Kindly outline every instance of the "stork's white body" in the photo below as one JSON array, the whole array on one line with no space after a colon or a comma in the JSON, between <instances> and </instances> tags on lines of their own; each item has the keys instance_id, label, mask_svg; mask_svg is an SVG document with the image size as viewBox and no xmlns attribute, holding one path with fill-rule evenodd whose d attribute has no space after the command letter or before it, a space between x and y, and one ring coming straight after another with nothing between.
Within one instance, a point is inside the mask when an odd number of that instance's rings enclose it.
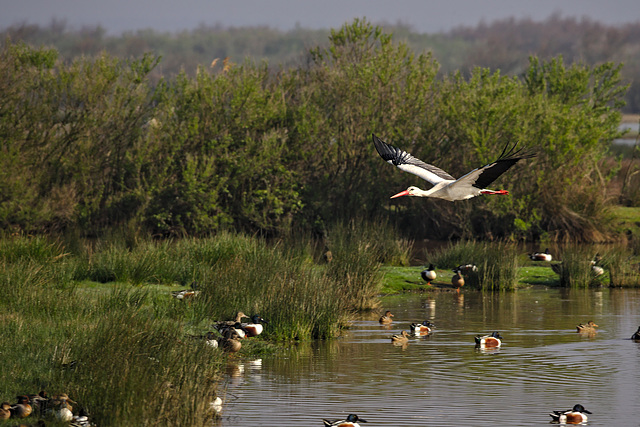
<instances>
[{"instance_id":1,"label":"stork's white body","mask_svg":"<svg viewBox=\"0 0 640 427\"><path fill-rule=\"evenodd\" d=\"M415 175L425 180L434 186L427 191L414 186L391 197L410 196L439 198L450 201L465 200L484 194L508 194L507 190L492 190L485 188L519 160L534 157L532 153L523 153L519 150L514 152L515 146L508 151L506 146L501 155L496 161L476 169L457 179L438 167L428 164L413 156L407 152L389 145L373 134L373 140L377 151L384 160L404 171Z\"/></svg>"},{"instance_id":2,"label":"stork's white body","mask_svg":"<svg viewBox=\"0 0 640 427\"><path fill-rule=\"evenodd\" d=\"M421 197L429 197L438 198L450 201L465 200L484 194L508 194L502 191L497 191L474 188L471 184L465 185L466 183L459 180L445 180L435 184L430 190L423 190L417 187L412 186L407 189L407 194L394 195L392 198L399 197L401 195L405 195Z\"/></svg>"}]
</instances>

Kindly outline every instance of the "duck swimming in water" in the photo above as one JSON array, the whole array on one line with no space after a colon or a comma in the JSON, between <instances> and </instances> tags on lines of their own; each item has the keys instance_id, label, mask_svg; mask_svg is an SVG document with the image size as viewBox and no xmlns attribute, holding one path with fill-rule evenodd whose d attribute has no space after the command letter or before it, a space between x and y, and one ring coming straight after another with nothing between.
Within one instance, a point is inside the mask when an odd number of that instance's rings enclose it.
<instances>
[{"instance_id":1,"label":"duck swimming in water","mask_svg":"<svg viewBox=\"0 0 640 427\"><path fill-rule=\"evenodd\" d=\"M381 324L389 324L393 322L392 317L394 317L394 316L390 311L386 311L384 315L380 317L379 322Z\"/></svg>"},{"instance_id":2,"label":"duck swimming in water","mask_svg":"<svg viewBox=\"0 0 640 427\"><path fill-rule=\"evenodd\" d=\"M478 334L475 338L476 346L481 347L500 347L502 338L497 331L492 333L493 334L482 336Z\"/></svg>"},{"instance_id":3,"label":"duck swimming in water","mask_svg":"<svg viewBox=\"0 0 640 427\"><path fill-rule=\"evenodd\" d=\"M393 344L398 345L404 345L408 343L409 341L409 337L407 332L403 330L400 334L396 334L392 335L391 340Z\"/></svg>"},{"instance_id":4,"label":"duck swimming in water","mask_svg":"<svg viewBox=\"0 0 640 427\"><path fill-rule=\"evenodd\" d=\"M571 410L561 411L552 411L549 415L554 419L552 420L561 423L574 424L578 424L587 422L587 414L591 414L591 412L587 410L580 404L576 404Z\"/></svg>"},{"instance_id":5,"label":"duck swimming in water","mask_svg":"<svg viewBox=\"0 0 640 427\"><path fill-rule=\"evenodd\" d=\"M367 421L358 417L358 416L354 414L350 414L346 419L342 420L332 420L334 421L323 419L324 427L360 427L358 423L366 423Z\"/></svg>"},{"instance_id":6,"label":"duck swimming in water","mask_svg":"<svg viewBox=\"0 0 640 427\"><path fill-rule=\"evenodd\" d=\"M581 324L577 325L577 332L580 333L597 333L596 329L598 326L596 323L591 320L585 325Z\"/></svg>"},{"instance_id":7,"label":"duck swimming in water","mask_svg":"<svg viewBox=\"0 0 640 427\"><path fill-rule=\"evenodd\" d=\"M427 320L426 320L421 323L412 323L410 326L411 331L415 334L426 333L430 333L435 326L434 324Z\"/></svg>"}]
</instances>

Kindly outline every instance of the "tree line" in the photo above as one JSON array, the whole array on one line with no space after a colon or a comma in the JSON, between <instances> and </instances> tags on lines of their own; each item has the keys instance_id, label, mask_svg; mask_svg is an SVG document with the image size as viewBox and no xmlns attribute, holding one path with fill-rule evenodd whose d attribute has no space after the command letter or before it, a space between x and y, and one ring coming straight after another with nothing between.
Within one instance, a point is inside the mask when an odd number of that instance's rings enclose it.
<instances>
[{"instance_id":1,"label":"tree line","mask_svg":"<svg viewBox=\"0 0 640 427\"><path fill-rule=\"evenodd\" d=\"M625 64L620 76L631 85L625 97L624 113L640 113L640 85L637 81L640 71L640 22L613 26L586 18L565 17L556 13L543 20L507 18L473 26L461 26L446 32L434 33L420 33L401 23L381 25L386 31L394 34L394 40L405 42L416 55L429 50L439 62L441 76L460 70L468 74L476 67L500 70L503 75L521 76L527 68L529 56L534 55L544 61L562 55L566 64L581 63L592 66L607 62ZM162 57L162 63L152 71L152 77L174 76L183 71L194 77L199 66L208 66L216 58L228 57L240 63L247 57L258 63L264 60L273 66L294 67L304 65L308 59L308 49L318 45L326 46L330 33L328 29L314 30L298 27L286 32L267 27L233 27L202 25L192 30L173 33L144 29L111 36L101 26L70 29L63 20L53 20L47 27L25 23L13 25L0 32L0 38L21 41L37 46L55 47L67 61L80 56L95 56L105 52L120 58L135 58L150 52Z\"/></svg>"},{"instance_id":2,"label":"tree line","mask_svg":"<svg viewBox=\"0 0 640 427\"><path fill-rule=\"evenodd\" d=\"M0 227L12 232L76 232L92 236L114 228L142 230L161 236L207 235L225 228L274 235L300 229L320 233L330 224L350 218L374 221L385 217L414 237L557 238L596 240L604 237L606 207L610 202L603 187L616 170L604 165L607 147L616 135L626 90L619 63L565 65L561 56L545 60L532 56L519 78L483 67L444 75L431 53L417 53L380 27L359 19L330 32L327 43L307 49L307 60L297 66L273 68L264 62L226 60L199 67L193 76L185 71L156 79L151 76L162 63L158 56L149 54L126 60L108 54L64 60L55 49L6 40L0 54L0 141ZM380 160L370 139L373 133L429 162L433 162L456 176L495 159L505 145L515 143L536 150L537 157L517 165L497 185L509 189L510 197L481 197L462 203L427 200L389 200L389 196L417 180Z\"/></svg>"}]
</instances>

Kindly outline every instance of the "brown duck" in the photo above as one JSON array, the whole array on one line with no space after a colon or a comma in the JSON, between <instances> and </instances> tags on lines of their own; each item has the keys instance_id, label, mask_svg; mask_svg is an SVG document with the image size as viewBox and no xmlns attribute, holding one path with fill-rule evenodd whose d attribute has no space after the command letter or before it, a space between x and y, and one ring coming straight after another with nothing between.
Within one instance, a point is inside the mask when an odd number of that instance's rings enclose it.
<instances>
[{"instance_id":1,"label":"brown duck","mask_svg":"<svg viewBox=\"0 0 640 427\"><path fill-rule=\"evenodd\" d=\"M462 274L461 268L457 268L452 272L457 273L452 277L451 281L452 285L458 290L465 284L464 278Z\"/></svg>"},{"instance_id":2,"label":"brown duck","mask_svg":"<svg viewBox=\"0 0 640 427\"><path fill-rule=\"evenodd\" d=\"M386 311L384 315L380 317L379 322L381 324L390 324L393 320L391 318L395 316L389 311Z\"/></svg>"}]
</instances>

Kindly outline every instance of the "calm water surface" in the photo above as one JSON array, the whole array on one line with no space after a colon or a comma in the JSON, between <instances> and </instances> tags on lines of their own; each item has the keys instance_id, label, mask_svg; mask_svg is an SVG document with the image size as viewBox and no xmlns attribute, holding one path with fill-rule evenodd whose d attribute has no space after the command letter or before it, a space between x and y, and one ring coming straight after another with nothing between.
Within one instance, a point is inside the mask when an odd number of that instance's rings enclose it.
<instances>
[{"instance_id":1,"label":"calm water surface","mask_svg":"<svg viewBox=\"0 0 640 427\"><path fill-rule=\"evenodd\" d=\"M382 298L382 309L392 311L396 319L390 327L378 325L379 314L365 315L354 322L348 334L340 340L300 345L257 360L240 358L228 366L227 397L220 426L322 426L322 418L343 418L352 412L369 421L365 426L516 426L549 425L548 411L568 408L579 402L592 412L588 426L640 426L640 344L629 339L640 324L640 290L564 290L539 288L507 293L482 293L466 290L461 293L409 294ZM390 335L409 328L409 324L428 319L437 325L435 332L427 336L413 337L406 348L391 345ZM504 337L503 346L496 352L484 352L474 347L474 335L496 330ZM575 325L593 320L600 326L596 336L588 337L576 333Z\"/></svg>"}]
</instances>

